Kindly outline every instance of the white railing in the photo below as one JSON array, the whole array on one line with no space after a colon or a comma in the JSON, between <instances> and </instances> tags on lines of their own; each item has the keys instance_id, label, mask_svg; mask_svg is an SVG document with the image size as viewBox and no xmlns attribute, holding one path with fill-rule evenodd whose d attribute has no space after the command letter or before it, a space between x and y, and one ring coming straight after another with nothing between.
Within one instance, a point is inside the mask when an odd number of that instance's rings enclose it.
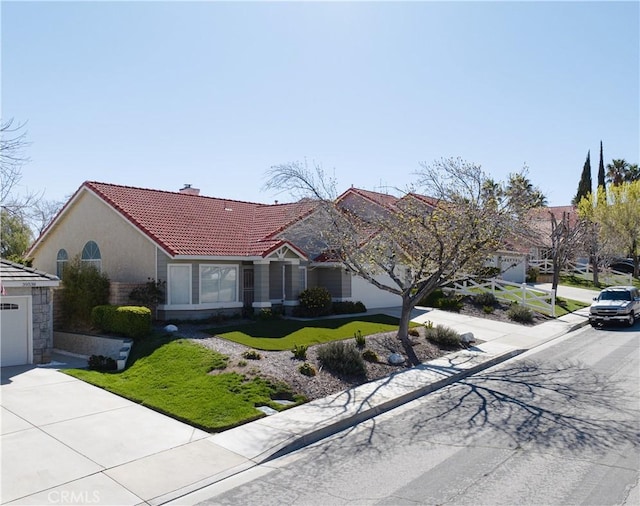
<instances>
[{"instance_id":1,"label":"white railing","mask_svg":"<svg viewBox=\"0 0 640 506\"><path fill-rule=\"evenodd\" d=\"M555 291L533 288L524 283L520 284L497 279L495 278L479 281L472 278L467 278L455 281L446 288L457 293L465 295L477 295L483 292L491 292L498 300L506 302L517 302L522 305L549 314L555 318L555 302L556 296Z\"/></svg>"},{"instance_id":2,"label":"white railing","mask_svg":"<svg viewBox=\"0 0 640 506\"><path fill-rule=\"evenodd\" d=\"M632 274L620 272L609 268L601 268L599 272L599 281L607 285L632 285ZM590 264L577 263L573 262L569 262L561 271L562 274L572 275L589 280L593 280L593 271ZM537 268L541 274L553 274L553 263L550 259L531 260L529 262L529 266Z\"/></svg>"}]
</instances>

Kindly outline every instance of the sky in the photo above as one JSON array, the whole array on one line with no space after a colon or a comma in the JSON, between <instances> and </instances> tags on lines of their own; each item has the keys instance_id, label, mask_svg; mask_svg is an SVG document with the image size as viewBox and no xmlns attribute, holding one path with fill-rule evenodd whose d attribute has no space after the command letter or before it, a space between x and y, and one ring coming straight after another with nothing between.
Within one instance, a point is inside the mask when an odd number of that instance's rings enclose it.
<instances>
[{"instance_id":1,"label":"sky","mask_svg":"<svg viewBox=\"0 0 640 506\"><path fill-rule=\"evenodd\" d=\"M14 193L38 192L47 200L64 201L86 180L173 191L190 184L209 196L257 202L289 201L291 196L264 188L269 168L294 161L317 165L336 178L339 193L351 186L387 193L414 183L421 166L442 158L457 157L479 165L495 181L526 168L528 177L547 197L549 205L567 205L575 195L587 152L591 152L592 179L596 183L601 140L606 164L616 157L640 163L640 2L629 2L244 2L116 1L36 2L3 0L0 5L1 39L1 116L26 124L29 162L22 167L22 178Z\"/></svg>"}]
</instances>

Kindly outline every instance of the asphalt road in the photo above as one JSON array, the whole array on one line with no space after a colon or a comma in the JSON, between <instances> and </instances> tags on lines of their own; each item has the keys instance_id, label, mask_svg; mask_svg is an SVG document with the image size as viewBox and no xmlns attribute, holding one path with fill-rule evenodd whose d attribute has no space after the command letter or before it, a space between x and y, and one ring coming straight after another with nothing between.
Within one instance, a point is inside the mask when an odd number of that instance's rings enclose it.
<instances>
[{"instance_id":1,"label":"asphalt road","mask_svg":"<svg viewBox=\"0 0 640 506\"><path fill-rule=\"evenodd\" d=\"M424 504L443 505L499 505L640 504L639 485L640 463L640 323L633 328L604 330L584 329L392 411L293 454L257 467L207 489L212 495L203 504L260 505Z\"/></svg>"}]
</instances>

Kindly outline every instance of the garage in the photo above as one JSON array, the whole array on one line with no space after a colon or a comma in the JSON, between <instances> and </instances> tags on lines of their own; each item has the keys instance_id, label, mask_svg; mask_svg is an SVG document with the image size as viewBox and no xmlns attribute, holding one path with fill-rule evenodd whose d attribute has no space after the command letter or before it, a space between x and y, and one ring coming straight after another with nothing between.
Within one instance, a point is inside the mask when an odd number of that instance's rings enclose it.
<instances>
[{"instance_id":1,"label":"garage","mask_svg":"<svg viewBox=\"0 0 640 506\"><path fill-rule=\"evenodd\" d=\"M31 352L32 340L29 323L30 319L30 306L29 308L30 297L23 296L17 297L3 297L0 306L0 335L2 336L1 345L1 367L27 364L32 362L32 354Z\"/></svg>"},{"instance_id":2,"label":"garage","mask_svg":"<svg viewBox=\"0 0 640 506\"><path fill-rule=\"evenodd\" d=\"M55 276L2 259L0 263L0 366L5 367L19 365L46 363L50 362L53 348L53 289L60 285L60 280Z\"/></svg>"}]
</instances>

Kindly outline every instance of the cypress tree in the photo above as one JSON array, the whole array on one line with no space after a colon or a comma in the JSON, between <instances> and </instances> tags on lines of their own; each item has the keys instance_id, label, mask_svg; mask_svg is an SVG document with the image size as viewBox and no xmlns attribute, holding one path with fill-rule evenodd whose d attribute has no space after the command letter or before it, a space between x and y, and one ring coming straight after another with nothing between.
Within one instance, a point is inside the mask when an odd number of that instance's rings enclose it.
<instances>
[{"instance_id":1,"label":"cypress tree","mask_svg":"<svg viewBox=\"0 0 640 506\"><path fill-rule=\"evenodd\" d=\"M575 206L582 198L587 196L588 194L592 192L592 180L591 176L590 153L589 149L587 156L579 183L577 193L572 202Z\"/></svg>"},{"instance_id":2,"label":"cypress tree","mask_svg":"<svg viewBox=\"0 0 640 506\"><path fill-rule=\"evenodd\" d=\"M600 157L598 175L598 191L602 186L602 191L605 192L606 190L605 169L603 159L603 146L601 140L600 147Z\"/></svg>"}]
</instances>

